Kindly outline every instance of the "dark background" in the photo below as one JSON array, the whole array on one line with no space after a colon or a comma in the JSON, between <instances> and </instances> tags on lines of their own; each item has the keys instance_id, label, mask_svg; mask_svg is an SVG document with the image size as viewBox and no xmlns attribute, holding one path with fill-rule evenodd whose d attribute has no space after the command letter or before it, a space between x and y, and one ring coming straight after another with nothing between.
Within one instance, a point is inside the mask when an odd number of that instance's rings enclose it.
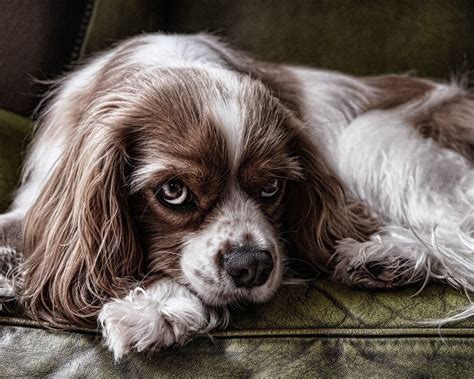
<instances>
[{"instance_id":1,"label":"dark background","mask_svg":"<svg viewBox=\"0 0 474 379\"><path fill-rule=\"evenodd\" d=\"M361 75L413 71L421 75L442 79L468 72L474 61L474 2L467 0L388 0L381 1L327 0L79 0L70 1L49 0L0 0L0 108L29 116L47 87L34 81L52 79L69 69L71 65L123 38L142 32L162 30L183 33L203 31L217 32L239 47L250 51L264 59L279 62L288 62L338 70Z\"/></svg>"}]
</instances>

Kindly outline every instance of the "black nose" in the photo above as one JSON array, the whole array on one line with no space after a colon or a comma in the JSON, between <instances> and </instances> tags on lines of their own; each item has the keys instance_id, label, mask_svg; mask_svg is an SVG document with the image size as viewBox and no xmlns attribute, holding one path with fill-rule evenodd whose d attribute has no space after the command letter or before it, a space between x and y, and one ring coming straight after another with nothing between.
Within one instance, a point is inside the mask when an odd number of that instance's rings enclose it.
<instances>
[{"instance_id":1,"label":"black nose","mask_svg":"<svg viewBox=\"0 0 474 379\"><path fill-rule=\"evenodd\" d=\"M224 269L232 278L237 287L245 287L249 288L259 286L266 282L273 268L273 262L271 254L267 251L258 249L253 247L240 247L223 256L223 265Z\"/></svg>"}]
</instances>

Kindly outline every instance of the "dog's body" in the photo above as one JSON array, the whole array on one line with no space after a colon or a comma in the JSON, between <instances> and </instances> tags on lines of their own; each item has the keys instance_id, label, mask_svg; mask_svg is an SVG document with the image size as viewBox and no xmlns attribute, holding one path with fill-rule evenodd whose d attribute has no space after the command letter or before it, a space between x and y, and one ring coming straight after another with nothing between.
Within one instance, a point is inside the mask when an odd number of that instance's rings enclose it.
<instances>
[{"instance_id":1,"label":"dog's body","mask_svg":"<svg viewBox=\"0 0 474 379\"><path fill-rule=\"evenodd\" d=\"M31 316L59 327L69 323L92 326L98 316L109 344L117 358L133 348L141 351L183 342L193 335L226 323L225 305L236 300L266 301L282 282L286 251L332 272L333 278L346 284L377 288L387 288L431 279L442 280L471 292L474 288L474 96L457 85L445 85L403 76L360 78L306 68L261 63L231 49L213 37L148 35L129 40L88 63L60 83L43 115L25 167L23 182L9 213L0 217L4 233L2 295L13 295L16 289ZM24 249L26 262L13 272L18 285L12 284L6 268L16 265ZM17 229L25 223L25 247Z\"/></svg>"}]
</instances>

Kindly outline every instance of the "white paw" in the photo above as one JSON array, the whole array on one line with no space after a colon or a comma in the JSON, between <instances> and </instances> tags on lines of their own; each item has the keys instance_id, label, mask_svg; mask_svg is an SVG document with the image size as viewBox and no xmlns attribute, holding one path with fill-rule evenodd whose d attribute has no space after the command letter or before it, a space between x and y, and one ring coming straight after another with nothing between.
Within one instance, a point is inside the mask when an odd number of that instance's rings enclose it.
<instances>
[{"instance_id":1,"label":"white paw","mask_svg":"<svg viewBox=\"0 0 474 379\"><path fill-rule=\"evenodd\" d=\"M99 321L102 326L106 344L113 353L116 361L135 348L138 352L158 350L176 344L180 345L189 340L194 334L207 332L220 325L226 317L220 319L217 311L206 307L197 296L192 293L185 287L170 280L164 279L145 290L138 288L133 291L124 299L116 299L104 305L99 315Z\"/></svg>"},{"instance_id":2,"label":"white paw","mask_svg":"<svg viewBox=\"0 0 474 379\"><path fill-rule=\"evenodd\" d=\"M16 292L18 288L21 284L21 277L18 272L18 268L21 263L23 259L22 254L16 252L14 248L7 246L0 246L0 298L5 299L10 299L16 297Z\"/></svg>"}]
</instances>

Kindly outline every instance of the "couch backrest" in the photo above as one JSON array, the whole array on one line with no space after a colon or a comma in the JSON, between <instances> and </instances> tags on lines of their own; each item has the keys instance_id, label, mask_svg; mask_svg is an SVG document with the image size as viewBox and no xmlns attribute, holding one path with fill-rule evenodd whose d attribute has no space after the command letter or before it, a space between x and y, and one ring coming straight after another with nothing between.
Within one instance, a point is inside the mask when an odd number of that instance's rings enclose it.
<instances>
[{"instance_id":1,"label":"couch backrest","mask_svg":"<svg viewBox=\"0 0 474 379\"><path fill-rule=\"evenodd\" d=\"M362 75L414 71L425 76L447 79L453 74L465 73L474 63L474 3L468 0L445 0L427 1L409 0L361 1L343 0L86 0L68 2L57 0L26 1L28 0L0 1L0 108L29 115L39 99L38 93L46 88L33 86L33 78L50 79L61 73L80 56L85 57L109 46L114 42L138 33L160 30L183 33L203 31L217 32L239 47L250 51L266 60L310 65Z\"/></svg>"}]
</instances>

